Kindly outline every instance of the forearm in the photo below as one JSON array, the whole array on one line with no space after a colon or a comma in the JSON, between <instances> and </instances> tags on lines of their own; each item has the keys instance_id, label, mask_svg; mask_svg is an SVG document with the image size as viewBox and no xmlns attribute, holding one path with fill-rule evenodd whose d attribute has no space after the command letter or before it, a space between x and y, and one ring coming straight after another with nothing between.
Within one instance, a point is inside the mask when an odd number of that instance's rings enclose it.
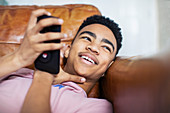
<instances>
[{"instance_id":1,"label":"forearm","mask_svg":"<svg viewBox=\"0 0 170 113\"><path fill-rule=\"evenodd\" d=\"M10 54L9 54L0 58L0 79L13 72L23 67L23 66L19 61L19 59L18 59L16 54L14 53Z\"/></svg>"},{"instance_id":2,"label":"forearm","mask_svg":"<svg viewBox=\"0 0 170 113\"><path fill-rule=\"evenodd\" d=\"M22 108L21 113L51 113L50 102L51 86L51 85L53 81L53 76L47 73L44 74L44 73L39 72L34 74L34 78L30 88L27 94Z\"/></svg>"}]
</instances>

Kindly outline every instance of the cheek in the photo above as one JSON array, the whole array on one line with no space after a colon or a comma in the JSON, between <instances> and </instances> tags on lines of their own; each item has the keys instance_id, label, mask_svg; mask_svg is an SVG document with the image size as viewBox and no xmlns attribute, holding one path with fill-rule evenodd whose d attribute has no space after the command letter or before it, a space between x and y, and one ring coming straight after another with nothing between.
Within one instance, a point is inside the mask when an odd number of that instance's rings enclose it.
<instances>
[{"instance_id":1,"label":"cheek","mask_svg":"<svg viewBox=\"0 0 170 113\"><path fill-rule=\"evenodd\" d=\"M100 57L98 58L103 65L107 65L108 66L109 65L112 60L113 62L113 58L114 58L112 54L103 52L101 52L100 55Z\"/></svg>"},{"instance_id":2,"label":"cheek","mask_svg":"<svg viewBox=\"0 0 170 113\"><path fill-rule=\"evenodd\" d=\"M85 44L84 44L80 41L78 42L77 40L74 44L73 42L72 49L73 50L77 50L75 51L80 50L81 50L85 48Z\"/></svg>"},{"instance_id":3,"label":"cheek","mask_svg":"<svg viewBox=\"0 0 170 113\"><path fill-rule=\"evenodd\" d=\"M101 55L100 59L99 57L100 61L100 67L99 65L100 69L100 70L105 71L106 71L106 70L110 64L112 62L113 58L106 55Z\"/></svg>"}]
</instances>

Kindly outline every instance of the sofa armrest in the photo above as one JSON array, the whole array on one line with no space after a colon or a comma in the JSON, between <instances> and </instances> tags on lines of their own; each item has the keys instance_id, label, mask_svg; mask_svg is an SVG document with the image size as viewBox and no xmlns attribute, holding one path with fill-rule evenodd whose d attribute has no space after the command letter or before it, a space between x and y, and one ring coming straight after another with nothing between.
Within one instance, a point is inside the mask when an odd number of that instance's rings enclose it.
<instances>
[{"instance_id":1,"label":"sofa armrest","mask_svg":"<svg viewBox=\"0 0 170 113\"><path fill-rule=\"evenodd\" d=\"M105 77L101 79L100 84L101 91L100 93L102 97L107 99L111 102L112 102L115 113L169 113L170 111L170 61L169 59L163 60L159 58L155 58L151 57L153 58L117 58L115 62L108 70Z\"/></svg>"}]
</instances>

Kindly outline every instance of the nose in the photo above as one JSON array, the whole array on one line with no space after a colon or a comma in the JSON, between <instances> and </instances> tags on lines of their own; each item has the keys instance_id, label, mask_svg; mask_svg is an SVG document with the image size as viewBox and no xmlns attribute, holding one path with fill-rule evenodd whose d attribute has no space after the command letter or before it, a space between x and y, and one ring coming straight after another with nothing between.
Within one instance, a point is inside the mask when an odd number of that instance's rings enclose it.
<instances>
[{"instance_id":1,"label":"nose","mask_svg":"<svg viewBox=\"0 0 170 113\"><path fill-rule=\"evenodd\" d=\"M93 53L96 53L94 54L99 55L100 51L99 53L99 46L96 44L90 44L88 45L87 45L86 49Z\"/></svg>"}]
</instances>

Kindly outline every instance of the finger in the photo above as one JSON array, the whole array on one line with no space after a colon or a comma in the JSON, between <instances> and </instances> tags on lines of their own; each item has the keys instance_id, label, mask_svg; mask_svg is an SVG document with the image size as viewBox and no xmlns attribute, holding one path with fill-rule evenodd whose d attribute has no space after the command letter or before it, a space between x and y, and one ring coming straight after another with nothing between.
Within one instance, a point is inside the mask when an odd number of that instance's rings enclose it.
<instances>
[{"instance_id":1,"label":"finger","mask_svg":"<svg viewBox=\"0 0 170 113\"><path fill-rule=\"evenodd\" d=\"M41 29L42 30L45 26L46 27L54 25L59 25L63 24L63 20L62 19L50 18L46 18L48 19L43 19L39 21L35 27L34 26L33 30L35 33L39 33Z\"/></svg>"},{"instance_id":2,"label":"finger","mask_svg":"<svg viewBox=\"0 0 170 113\"><path fill-rule=\"evenodd\" d=\"M74 75L69 75L68 80L66 81L70 81L78 83L83 83L87 80L85 78Z\"/></svg>"},{"instance_id":3,"label":"finger","mask_svg":"<svg viewBox=\"0 0 170 113\"><path fill-rule=\"evenodd\" d=\"M61 59L64 58L64 54L68 47L67 43L60 51L60 57ZM61 61L61 65L63 60L59 60Z\"/></svg>"},{"instance_id":4,"label":"finger","mask_svg":"<svg viewBox=\"0 0 170 113\"><path fill-rule=\"evenodd\" d=\"M80 77L73 75L73 77L61 77L57 78L55 77L52 84L55 85L55 84L59 84L64 82L68 82L71 81L77 83L82 83L86 82L86 79L82 77Z\"/></svg>"},{"instance_id":5,"label":"finger","mask_svg":"<svg viewBox=\"0 0 170 113\"><path fill-rule=\"evenodd\" d=\"M38 42L37 43L46 41L55 40L66 38L67 38L67 35L63 33L46 33L44 34L38 34L38 38L37 36L34 40L36 41L34 42Z\"/></svg>"},{"instance_id":6,"label":"finger","mask_svg":"<svg viewBox=\"0 0 170 113\"><path fill-rule=\"evenodd\" d=\"M62 48L65 44L61 43L42 43L40 44L35 44L34 46L34 50L37 52L47 51L52 50L58 50Z\"/></svg>"},{"instance_id":7,"label":"finger","mask_svg":"<svg viewBox=\"0 0 170 113\"><path fill-rule=\"evenodd\" d=\"M49 16L52 14L44 9L39 9L34 11L33 11L30 17L30 18L27 29L31 29L36 25L37 21L37 17L41 16L42 15L49 15Z\"/></svg>"}]
</instances>

